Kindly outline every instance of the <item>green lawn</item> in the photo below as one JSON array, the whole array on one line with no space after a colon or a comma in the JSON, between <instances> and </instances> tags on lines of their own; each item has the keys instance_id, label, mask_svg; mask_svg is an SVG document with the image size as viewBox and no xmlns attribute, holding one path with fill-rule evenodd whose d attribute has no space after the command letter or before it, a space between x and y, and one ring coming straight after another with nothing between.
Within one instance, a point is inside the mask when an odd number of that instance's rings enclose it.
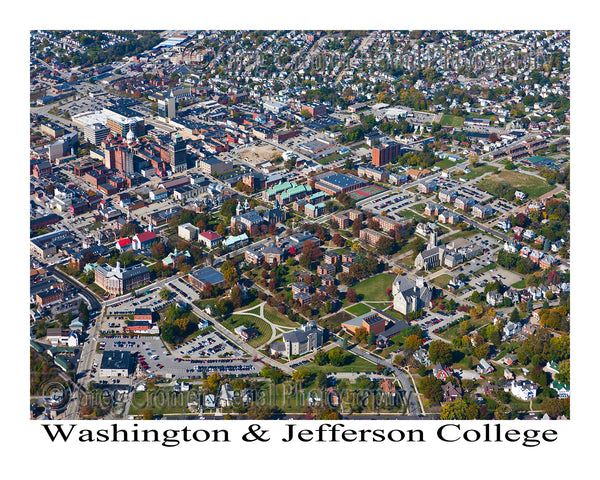
<instances>
[{"instance_id":1,"label":"green lawn","mask_svg":"<svg viewBox=\"0 0 600 480\"><path fill-rule=\"evenodd\" d=\"M260 332L259 336L249 341L248 344L253 347L257 347L265 343L271 338L272 332L270 325L260 318L250 315L238 314L234 314L222 322L223 326L232 331L237 327L241 325L253 325L253 328Z\"/></svg>"},{"instance_id":2,"label":"green lawn","mask_svg":"<svg viewBox=\"0 0 600 480\"><path fill-rule=\"evenodd\" d=\"M303 366L312 372L317 373L321 371L328 373L341 372L372 372L376 371L376 364L370 362L361 357L346 352L349 357L345 365L338 367L327 364L320 366L311 362Z\"/></svg>"},{"instance_id":3,"label":"green lawn","mask_svg":"<svg viewBox=\"0 0 600 480\"><path fill-rule=\"evenodd\" d=\"M399 214L406 218L411 218L418 222L424 222L428 221L425 216L420 215L417 213L411 210L407 209L404 209L399 212Z\"/></svg>"},{"instance_id":4,"label":"green lawn","mask_svg":"<svg viewBox=\"0 0 600 480\"><path fill-rule=\"evenodd\" d=\"M360 282L353 287L358 295L362 295L362 301L383 301L390 300L386 290L391 287L396 276L392 274L382 273Z\"/></svg>"},{"instance_id":5,"label":"green lawn","mask_svg":"<svg viewBox=\"0 0 600 480\"><path fill-rule=\"evenodd\" d=\"M346 156L347 154L334 153L332 154L327 156L321 159L317 160L317 162L323 165L325 165L332 162L340 159Z\"/></svg>"},{"instance_id":6,"label":"green lawn","mask_svg":"<svg viewBox=\"0 0 600 480\"><path fill-rule=\"evenodd\" d=\"M370 312L371 308L365 304L361 303L358 303L346 309L346 311L355 315L358 316L362 315L366 313Z\"/></svg>"},{"instance_id":7,"label":"green lawn","mask_svg":"<svg viewBox=\"0 0 600 480\"><path fill-rule=\"evenodd\" d=\"M444 114L441 119L440 122L442 126L462 127L462 126L464 122L464 118L459 116L455 116L450 114Z\"/></svg>"},{"instance_id":8,"label":"green lawn","mask_svg":"<svg viewBox=\"0 0 600 480\"><path fill-rule=\"evenodd\" d=\"M531 198L537 198L553 189L554 187L548 184L545 180L526 174L514 171L503 170L497 174L492 175L481 181L477 187L485 191L489 191L490 187L493 185L501 182L506 183L527 194Z\"/></svg>"},{"instance_id":9,"label":"green lawn","mask_svg":"<svg viewBox=\"0 0 600 480\"><path fill-rule=\"evenodd\" d=\"M526 287L526 283L525 279L522 279L512 284L511 287L518 289L522 289Z\"/></svg>"},{"instance_id":10,"label":"green lawn","mask_svg":"<svg viewBox=\"0 0 600 480\"><path fill-rule=\"evenodd\" d=\"M264 315L266 319L273 323L277 325L288 327L292 327L296 328L300 326L299 324L290 320L286 315L282 315L273 308L265 304L264 311Z\"/></svg>"},{"instance_id":11,"label":"green lawn","mask_svg":"<svg viewBox=\"0 0 600 480\"><path fill-rule=\"evenodd\" d=\"M476 178L484 174L484 173L496 171L497 167L492 165L482 165L473 169L467 174L463 175L463 177L469 180Z\"/></svg>"},{"instance_id":12,"label":"green lawn","mask_svg":"<svg viewBox=\"0 0 600 480\"><path fill-rule=\"evenodd\" d=\"M436 166L442 169L447 169L457 164L455 163L458 163L450 159L444 159L437 162L436 162L434 166Z\"/></svg>"},{"instance_id":13,"label":"green lawn","mask_svg":"<svg viewBox=\"0 0 600 480\"><path fill-rule=\"evenodd\" d=\"M443 274L438 276L431 280L434 284L442 288L446 288L448 284L449 281L453 278L452 275L447 274Z\"/></svg>"}]
</instances>

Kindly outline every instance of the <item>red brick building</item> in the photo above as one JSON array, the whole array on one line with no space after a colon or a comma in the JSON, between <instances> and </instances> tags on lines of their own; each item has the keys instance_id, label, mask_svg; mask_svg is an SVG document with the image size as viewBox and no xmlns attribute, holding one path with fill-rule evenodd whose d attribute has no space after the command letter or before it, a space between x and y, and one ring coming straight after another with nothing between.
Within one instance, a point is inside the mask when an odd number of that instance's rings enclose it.
<instances>
[{"instance_id":1,"label":"red brick building","mask_svg":"<svg viewBox=\"0 0 600 480\"><path fill-rule=\"evenodd\" d=\"M399 156L401 151L401 145L395 142L389 142L389 143L376 146L372 147L371 152L371 161L373 165L378 166L383 166L389 164L391 161Z\"/></svg>"}]
</instances>

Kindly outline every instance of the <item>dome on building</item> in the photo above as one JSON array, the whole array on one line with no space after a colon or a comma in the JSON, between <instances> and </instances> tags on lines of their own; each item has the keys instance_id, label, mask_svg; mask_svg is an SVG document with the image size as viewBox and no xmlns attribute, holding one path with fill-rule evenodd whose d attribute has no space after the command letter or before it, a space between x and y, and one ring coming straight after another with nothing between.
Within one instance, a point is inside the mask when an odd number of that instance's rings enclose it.
<instances>
[{"instance_id":1,"label":"dome on building","mask_svg":"<svg viewBox=\"0 0 600 480\"><path fill-rule=\"evenodd\" d=\"M129 130L126 136L127 143L130 144L134 142L135 140L135 135L132 129L129 129Z\"/></svg>"}]
</instances>

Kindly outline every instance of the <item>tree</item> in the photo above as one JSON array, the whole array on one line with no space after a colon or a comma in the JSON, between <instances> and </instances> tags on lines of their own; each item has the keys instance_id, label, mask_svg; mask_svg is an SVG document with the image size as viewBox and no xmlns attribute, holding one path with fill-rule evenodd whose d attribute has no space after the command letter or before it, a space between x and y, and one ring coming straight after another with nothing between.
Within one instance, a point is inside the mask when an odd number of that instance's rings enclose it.
<instances>
[{"instance_id":1,"label":"tree","mask_svg":"<svg viewBox=\"0 0 600 480\"><path fill-rule=\"evenodd\" d=\"M564 414L566 411L565 401L561 399L555 398L546 398L541 402L540 407L542 411L552 418L555 418L559 416Z\"/></svg>"},{"instance_id":2,"label":"tree","mask_svg":"<svg viewBox=\"0 0 600 480\"><path fill-rule=\"evenodd\" d=\"M159 241L154 244L151 249L152 254L154 258L158 260L162 260L166 255L166 249L163 243Z\"/></svg>"},{"instance_id":3,"label":"tree","mask_svg":"<svg viewBox=\"0 0 600 480\"><path fill-rule=\"evenodd\" d=\"M342 247L345 243L345 239L338 233L336 233L332 236L332 240L335 246L336 245L338 247Z\"/></svg>"},{"instance_id":4,"label":"tree","mask_svg":"<svg viewBox=\"0 0 600 480\"><path fill-rule=\"evenodd\" d=\"M226 260L223 264L220 269L224 279L229 287L233 286L239 279L239 275L236 269L230 260Z\"/></svg>"},{"instance_id":5,"label":"tree","mask_svg":"<svg viewBox=\"0 0 600 480\"><path fill-rule=\"evenodd\" d=\"M160 290L159 295L162 300L167 301L170 297L171 293L169 289L165 287Z\"/></svg>"},{"instance_id":6,"label":"tree","mask_svg":"<svg viewBox=\"0 0 600 480\"><path fill-rule=\"evenodd\" d=\"M509 408L505 405L503 404L499 404L497 408L495 409L494 414L494 418L497 420L506 420L510 419L510 412Z\"/></svg>"},{"instance_id":7,"label":"tree","mask_svg":"<svg viewBox=\"0 0 600 480\"><path fill-rule=\"evenodd\" d=\"M236 286L232 287L230 293L230 298L234 308L239 308L241 307L243 302L243 298L242 293L240 287L236 285Z\"/></svg>"},{"instance_id":8,"label":"tree","mask_svg":"<svg viewBox=\"0 0 600 480\"><path fill-rule=\"evenodd\" d=\"M485 359L488 357L490 349L490 345L488 343L484 343L474 348L474 354L480 359Z\"/></svg>"},{"instance_id":9,"label":"tree","mask_svg":"<svg viewBox=\"0 0 600 480\"><path fill-rule=\"evenodd\" d=\"M333 366L343 366L346 360L346 353L341 350L337 348L329 351L328 355L329 363Z\"/></svg>"},{"instance_id":10,"label":"tree","mask_svg":"<svg viewBox=\"0 0 600 480\"><path fill-rule=\"evenodd\" d=\"M477 303L481 302L482 301L482 297L480 293L477 291L473 291L473 292L470 299L471 299L472 302Z\"/></svg>"},{"instance_id":11,"label":"tree","mask_svg":"<svg viewBox=\"0 0 600 480\"><path fill-rule=\"evenodd\" d=\"M510 321L514 323L518 323L520 320L520 316L519 312L517 308L514 308L510 316Z\"/></svg>"},{"instance_id":12,"label":"tree","mask_svg":"<svg viewBox=\"0 0 600 480\"><path fill-rule=\"evenodd\" d=\"M137 232L138 234L138 228L136 224L132 222L130 222L126 224L119 230L119 233L120 237L129 237L134 236Z\"/></svg>"},{"instance_id":13,"label":"tree","mask_svg":"<svg viewBox=\"0 0 600 480\"><path fill-rule=\"evenodd\" d=\"M226 220L228 224L231 218L231 217L235 215L237 204L237 200L233 199L227 199L222 204L220 212L222 216L226 218Z\"/></svg>"},{"instance_id":14,"label":"tree","mask_svg":"<svg viewBox=\"0 0 600 480\"><path fill-rule=\"evenodd\" d=\"M396 244L394 240L390 237L386 236L382 236L377 242L376 247L378 252L384 255L389 255L393 254L396 248Z\"/></svg>"},{"instance_id":15,"label":"tree","mask_svg":"<svg viewBox=\"0 0 600 480\"><path fill-rule=\"evenodd\" d=\"M364 327L360 327L355 330L354 335L356 339L359 343L366 342L368 336L368 332L366 328Z\"/></svg>"},{"instance_id":16,"label":"tree","mask_svg":"<svg viewBox=\"0 0 600 480\"><path fill-rule=\"evenodd\" d=\"M316 383L319 388L319 389L324 390L327 388L328 384L328 380L327 375L326 373L321 371L317 373L316 379Z\"/></svg>"},{"instance_id":17,"label":"tree","mask_svg":"<svg viewBox=\"0 0 600 480\"><path fill-rule=\"evenodd\" d=\"M432 363L436 363L438 362L444 365L449 365L452 360L452 349L450 344L444 342L444 341L439 340L431 342L429 349L429 356Z\"/></svg>"},{"instance_id":18,"label":"tree","mask_svg":"<svg viewBox=\"0 0 600 480\"><path fill-rule=\"evenodd\" d=\"M293 380L302 388L303 385L306 380L311 377L311 371L306 368L301 368L299 369L294 371L294 372L292 376Z\"/></svg>"},{"instance_id":19,"label":"tree","mask_svg":"<svg viewBox=\"0 0 600 480\"><path fill-rule=\"evenodd\" d=\"M428 375L421 381L420 388L424 396L429 400L434 403L440 403L443 398L443 392L441 387L442 383L439 379L432 375Z\"/></svg>"},{"instance_id":20,"label":"tree","mask_svg":"<svg viewBox=\"0 0 600 480\"><path fill-rule=\"evenodd\" d=\"M320 350L314 355L314 362L315 364L320 366L324 365L328 363L329 359L327 352Z\"/></svg>"},{"instance_id":21,"label":"tree","mask_svg":"<svg viewBox=\"0 0 600 480\"><path fill-rule=\"evenodd\" d=\"M469 405L464 399L458 399L451 402L444 403L442 406L442 411L440 417L443 420L462 420L475 419L479 412L477 408L473 409L474 405Z\"/></svg>"},{"instance_id":22,"label":"tree","mask_svg":"<svg viewBox=\"0 0 600 480\"><path fill-rule=\"evenodd\" d=\"M533 310L533 299L531 298L529 298L527 302L527 304L526 309L528 313L531 313Z\"/></svg>"},{"instance_id":23,"label":"tree","mask_svg":"<svg viewBox=\"0 0 600 480\"><path fill-rule=\"evenodd\" d=\"M351 303L355 303L358 299L358 296L356 292L353 288L348 288L347 292L346 293L346 300Z\"/></svg>"},{"instance_id":24,"label":"tree","mask_svg":"<svg viewBox=\"0 0 600 480\"><path fill-rule=\"evenodd\" d=\"M205 379L203 381L203 389L209 393L216 394L220 385L221 378L218 372L214 372Z\"/></svg>"},{"instance_id":25,"label":"tree","mask_svg":"<svg viewBox=\"0 0 600 480\"><path fill-rule=\"evenodd\" d=\"M89 311L87 303L84 301L80 301L78 309L81 315L83 321L86 323L89 321Z\"/></svg>"},{"instance_id":26,"label":"tree","mask_svg":"<svg viewBox=\"0 0 600 480\"><path fill-rule=\"evenodd\" d=\"M413 334L407 337L404 344L404 348L407 353L412 353L419 349L420 348L422 344L422 340L417 335Z\"/></svg>"}]
</instances>

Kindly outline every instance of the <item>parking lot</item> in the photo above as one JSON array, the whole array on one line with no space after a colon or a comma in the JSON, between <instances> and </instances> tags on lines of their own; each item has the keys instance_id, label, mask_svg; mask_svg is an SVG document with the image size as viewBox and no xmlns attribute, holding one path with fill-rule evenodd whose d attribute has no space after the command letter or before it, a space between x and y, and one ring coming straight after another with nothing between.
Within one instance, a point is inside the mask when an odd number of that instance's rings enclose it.
<instances>
[{"instance_id":1,"label":"parking lot","mask_svg":"<svg viewBox=\"0 0 600 480\"><path fill-rule=\"evenodd\" d=\"M156 311L164 308L177 300L173 298L166 301L160 298L158 289L154 289L152 290L148 290L148 294L138 297L132 297L110 306L105 309L106 317L124 317L134 313L135 309L143 308Z\"/></svg>"},{"instance_id":2,"label":"parking lot","mask_svg":"<svg viewBox=\"0 0 600 480\"><path fill-rule=\"evenodd\" d=\"M487 284L497 281L501 281L504 285L508 286L522 279L523 277L517 274L504 269L500 267L497 267L493 269L474 276L470 283L475 289L481 293L483 292Z\"/></svg>"},{"instance_id":3,"label":"parking lot","mask_svg":"<svg viewBox=\"0 0 600 480\"><path fill-rule=\"evenodd\" d=\"M401 210L406 208L415 203L415 197L416 196L405 190L403 193L395 193L391 192L386 196L380 197L375 200L362 205L363 210L371 211L373 214L378 215L385 212L387 216L396 220L400 219L402 216Z\"/></svg>"},{"instance_id":4,"label":"parking lot","mask_svg":"<svg viewBox=\"0 0 600 480\"><path fill-rule=\"evenodd\" d=\"M183 297L186 301L191 302L199 299L199 295L197 291L190 285L184 281L179 277L168 284L169 288L172 288L175 292Z\"/></svg>"},{"instance_id":5,"label":"parking lot","mask_svg":"<svg viewBox=\"0 0 600 480\"><path fill-rule=\"evenodd\" d=\"M215 372L225 374L248 375L257 373L262 368L262 364L244 357L240 353L236 355L239 351L232 346L217 332L211 332L197 337L183 346L184 355L180 354L181 348L172 354L167 349L159 337L152 337L112 335L106 337L101 340L104 344L101 352L95 354L94 363L96 367L101 363L102 351L113 350L128 351L136 358L137 369L135 374L128 379L122 378L120 383L126 383L139 376L152 375L163 375L169 378L180 378L191 379L202 378L204 373L209 374ZM196 351L198 357L194 358L185 352L201 345L204 340L208 343L208 339L212 339L213 343L204 348L204 353L208 353L208 348L213 349L213 354L205 357L200 357L200 350ZM220 358L226 352L231 353L226 358ZM216 352L217 345L221 345L222 349ZM92 379L96 372L92 372ZM109 379L109 384L113 381Z\"/></svg>"},{"instance_id":6,"label":"parking lot","mask_svg":"<svg viewBox=\"0 0 600 480\"><path fill-rule=\"evenodd\" d=\"M417 322L425 334L424 343L425 345L431 341L431 334L437 333L437 330L446 326L465 314L462 312L457 312L453 315L441 313L442 312L434 313L428 312L421 318Z\"/></svg>"},{"instance_id":7,"label":"parking lot","mask_svg":"<svg viewBox=\"0 0 600 480\"><path fill-rule=\"evenodd\" d=\"M192 358L215 357L239 357L245 354L224 339L218 332L212 332L207 334L201 335L179 346L178 350L174 354L178 356Z\"/></svg>"}]
</instances>

